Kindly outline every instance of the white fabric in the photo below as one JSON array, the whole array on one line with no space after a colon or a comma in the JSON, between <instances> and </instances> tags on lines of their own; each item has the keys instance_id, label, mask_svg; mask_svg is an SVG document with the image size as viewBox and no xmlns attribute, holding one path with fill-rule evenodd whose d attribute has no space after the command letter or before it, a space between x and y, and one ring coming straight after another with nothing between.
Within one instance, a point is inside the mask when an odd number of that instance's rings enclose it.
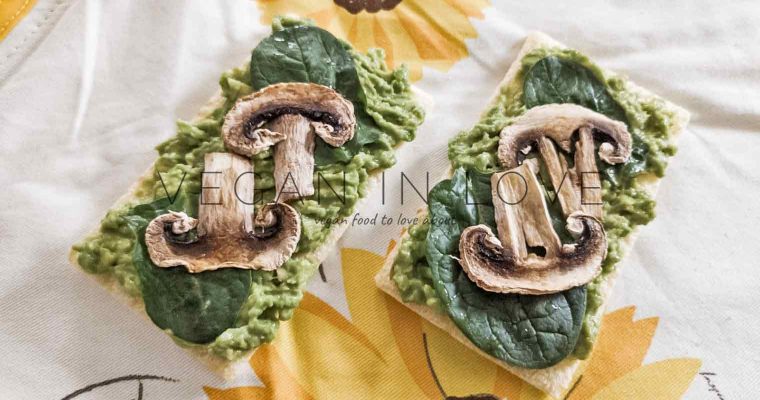
<instances>
[{"instance_id":1,"label":"white fabric","mask_svg":"<svg viewBox=\"0 0 760 400\"><path fill-rule=\"evenodd\" d=\"M0 84L15 71L30 53L36 49L40 42L54 26L71 2L70 0L39 0L22 20L23 22L12 28L11 32L0 42Z\"/></svg>"},{"instance_id":2,"label":"white fabric","mask_svg":"<svg viewBox=\"0 0 760 400\"><path fill-rule=\"evenodd\" d=\"M152 147L173 134L174 118L190 118L215 91L219 73L246 60L252 47L270 30L260 23L255 3L247 1L74 1L48 35L35 35L18 50L30 54L18 67L0 71L0 290L0 398L56 399L93 382L135 373L166 375L182 380L175 384L146 384L146 398L205 399L201 385L220 386L224 384L146 322L67 262L68 248L95 225L105 212L155 158ZM399 173L404 170L418 186L424 187L424 171L431 171L431 184L447 168L446 141L459 130L472 125L507 68L528 30L540 30L586 53L603 66L630 76L635 82L692 111L692 121L663 182L658 200L658 218L644 229L632 254L625 260L611 309L636 304L638 317L660 316L660 325L645 362L680 356L700 358L725 399L747 399L760 392L757 297L760 290L758 228L760 224L760 93L760 4L695 1L602 2L500 1L474 23L480 37L467 42L471 56L444 73L426 69L418 85L436 98L436 107L418 133L421 140L402 149L397 166L387 173L385 206L378 191L370 192L370 204L358 210L361 215L412 213L423 203L408 192L403 207L398 203ZM392 227L355 227L349 230L342 245L382 252L400 228ZM310 289L344 313L346 308L341 290L339 259L334 255L324 264L329 284L315 278ZM133 398L136 384L126 383L81 398ZM685 397L692 399L717 399L698 375ZM256 378L244 375L232 384L254 383ZM26 19L17 29L25 31L38 20ZM1 57L10 51L3 44Z\"/></svg>"}]
</instances>

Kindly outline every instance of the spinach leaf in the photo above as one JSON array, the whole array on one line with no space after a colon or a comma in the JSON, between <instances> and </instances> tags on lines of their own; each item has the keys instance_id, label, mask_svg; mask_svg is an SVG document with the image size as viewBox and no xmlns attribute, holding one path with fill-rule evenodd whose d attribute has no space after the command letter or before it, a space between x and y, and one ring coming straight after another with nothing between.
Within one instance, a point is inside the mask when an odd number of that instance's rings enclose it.
<instances>
[{"instance_id":1,"label":"spinach leaf","mask_svg":"<svg viewBox=\"0 0 760 400\"><path fill-rule=\"evenodd\" d=\"M364 145L376 142L380 137L382 133L370 115L366 113L363 107L354 102L354 112L357 122L355 134L351 140L340 147L336 148L329 145L319 138L315 142L315 150L314 154L315 160L315 164L319 166L341 162L346 163L350 161L354 155L360 152Z\"/></svg>"},{"instance_id":2,"label":"spinach leaf","mask_svg":"<svg viewBox=\"0 0 760 400\"><path fill-rule=\"evenodd\" d=\"M556 56L548 56L535 63L525 75L523 99L527 108L548 104L561 103L573 103L601 113L613 119L628 123L624 109L616 102L608 92L604 84L598 80L590 70L579 64Z\"/></svg>"},{"instance_id":3,"label":"spinach leaf","mask_svg":"<svg viewBox=\"0 0 760 400\"><path fill-rule=\"evenodd\" d=\"M463 229L483 221L492 221L494 216L480 215L489 212L489 207L478 207L474 202L484 200L486 181L481 177L475 176L469 180L464 169L458 168L451 180L442 181L431 190L429 198L430 228L427 238L427 261L431 268L434 286L448 314L463 333L481 350L512 365L528 368L543 368L556 364L572 352L579 336L586 305L586 286L579 287L563 292L549 295L531 296L491 293L483 290L470 281L454 257L458 256L458 242ZM471 193L468 187L474 187Z\"/></svg>"},{"instance_id":4,"label":"spinach leaf","mask_svg":"<svg viewBox=\"0 0 760 400\"><path fill-rule=\"evenodd\" d=\"M597 153L597 164L600 168L599 169L600 174L614 185L619 186L628 186L633 178L647 170L648 155L650 151L647 143L643 141L639 135L631 132L632 142L632 152L630 157L626 163L611 165L600 161Z\"/></svg>"},{"instance_id":5,"label":"spinach leaf","mask_svg":"<svg viewBox=\"0 0 760 400\"><path fill-rule=\"evenodd\" d=\"M144 240L145 229L152 219L171 210L182 210L186 199L180 199L172 205L168 199L161 199L154 202L134 207L126 218L130 227L137 236L132 258L140 279L142 295L147 313L153 322L162 329L169 329L178 338L194 343L209 343L227 329L234 325L243 304L247 298L251 284L251 271L231 268L192 274L181 267L169 268L159 268L151 262Z\"/></svg>"},{"instance_id":6,"label":"spinach leaf","mask_svg":"<svg viewBox=\"0 0 760 400\"><path fill-rule=\"evenodd\" d=\"M492 201L491 174L482 173L474 171L467 171L466 176L466 191L469 198L468 202L476 206L478 223L488 225L494 230L496 226L494 214L494 210Z\"/></svg>"},{"instance_id":7,"label":"spinach leaf","mask_svg":"<svg viewBox=\"0 0 760 400\"><path fill-rule=\"evenodd\" d=\"M251 60L251 78L254 89L258 90L271 84L285 82L310 82L333 88L353 103L357 124L354 138L340 148L331 147L317 137L315 149L315 162L317 166L348 161L361 150L362 146L377 141L380 136L379 128L365 110L363 93L353 59L340 41L327 31L313 26L294 26L275 32L266 38L253 50Z\"/></svg>"},{"instance_id":8,"label":"spinach leaf","mask_svg":"<svg viewBox=\"0 0 760 400\"><path fill-rule=\"evenodd\" d=\"M547 56L538 61L530 68L525 77L523 87L523 102L527 108L548 104L567 103L577 104L625 123L630 126L625 111L609 93L603 83L596 77L592 71L575 62L555 56ZM626 163L614 165L597 162L601 175L615 185L625 185L634 177L645 170L649 151L648 145L636 133L632 132L632 155Z\"/></svg>"}]
</instances>

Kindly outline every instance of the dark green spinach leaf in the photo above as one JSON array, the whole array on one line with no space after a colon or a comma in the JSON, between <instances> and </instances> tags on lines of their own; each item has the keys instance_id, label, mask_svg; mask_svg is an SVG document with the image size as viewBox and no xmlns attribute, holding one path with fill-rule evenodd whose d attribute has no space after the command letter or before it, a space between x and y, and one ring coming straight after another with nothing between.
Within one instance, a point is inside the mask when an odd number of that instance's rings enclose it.
<instances>
[{"instance_id":1,"label":"dark green spinach leaf","mask_svg":"<svg viewBox=\"0 0 760 400\"><path fill-rule=\"evenodd\" d=\"M555 364L563 359L573 351L580 332L586 305L586 287L582 286L557 294L538 296L508 295L486 292L470 281L454 257L458 256L458 242L463 229L483 222L493 221L493 216L481 215L488 212L493 213L493 208L474 204L487 200L485 194L491 192L486 187L488 181L481 176L474 175L469 180L464 169L456 170L451 180L442 181L431 190L429 198L430 228L427 238L427 259L432 271L434 286L448 314L464 334L479 348L493 356L516 366L528 368L544 368Z\"/></svg>"},{"instance_id":2,"label":"dark green spinach leaf","mask_svg":"<svg viewBox=\"0 0 760 400\"><path fill-rule=\"evenodd\" d=\"M596 77L592 71L575 62L555 56L548 56L538 61L530 68L525 77L523 87L523 102L527 108L549 104L570 103L579 105L625 123L630 126L625 111L609 93L603 83ZM597 162L601 174L615 185L627 184L631 179L645 170L649 149L646 143L635 133L631 132L633 141L631 158L624 164L611 165L604 163Z\"/></svg>"},{"instance_id":3,"label":"dark green spinach leaf","mask_svg":"<svg viewBox=\"0 0 760 400\"><path fill-rule=\"evenodd\" d=\"M147 313L155 324L163 329L170 329L176 337L194 343L209 343L228 328L234 326L240 310L248 295L252 280L250 270L236 269L231 268L192 274L181 267L169 268L159 268L151 262L144 240L145 229L152 219L171 210L182 210L184 203L192 200L179 199L172 205L168 199L161 199L152 203L139 205L133 208L126 218L131 229L135 232L137 239L133 251L133 262L140 278L142 295Z\"/></svg>"},{"instance_id":4,"label":"dark green spinach leaf","mask_svg":"<svg viewBox=\"0 0 760 400\"><path fill-rule=\"evenodd\" d=\"M347 162L367 144L375 142L380 136L380 129L371 117L365 111L363 94L353 59L340 41L327 31L313 26L294 26L275 32L266 38L254 49L251 59L251 78L254 89L258 90L271 84L283 82L309 82L319 84L333 88L353 103L357 124L354 138L340 148L333 148L317 137L315 149L315 162L317 166L340 162Z\"/></svg>"},{"instance_id":5,"label":"dark green spinach leaf","mask_svg":"<svg viewBox=\"0 0 760 400\"><path fill-rule=\"evenodd\" d=\"M482 173L474 171L467 171L466 178L466 190L468 198L468 202L475 205L479 224L484 224L489 226L495 230L495 225L494 211L492 199L491 180L491 174Z\"/></svg>"},{"instance_id":6,"label":"dark green spinach leaf","mask_svg":"<svg viewBox=\"0 0 760 400\"><path fill-rule=\"evenodd\" d=\"M649 152L649 147L647 143L643 141L639 135L631 132L632 142L632 152L630 157L626 163L611 165L599 160L598 154L596 156L600 174L616 186L628 186L633 178L648 170L647 165Z\"/></svg>"},{"instance_id":7,"label":"dark green spinach leaf","mask_svg":"<svg viewBox=\"0 0 760 400\"><path fill-rule=\"evenodd\" d=\"M628 123L624 109L610 95L603 83L599 81L590 70L579 64L556 56L547 56L534 64L527 73L524 80L524 90L523 99L527 108L548 104L563 103L571 103L583 106L617 120Z\"/></svg>"}]
</instances>

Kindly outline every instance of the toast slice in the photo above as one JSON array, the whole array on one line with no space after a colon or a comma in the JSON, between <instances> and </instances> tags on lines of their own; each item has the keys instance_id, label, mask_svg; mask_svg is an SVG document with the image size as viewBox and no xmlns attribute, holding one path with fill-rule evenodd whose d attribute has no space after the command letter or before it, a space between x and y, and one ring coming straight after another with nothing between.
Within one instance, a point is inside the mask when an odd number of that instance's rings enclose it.
<instances>
[{"instance_id":1,"label":"toast slice","mask_svg":"<svg viewBox=\"0 0 760 400\"><path fill-rule=\"evenodd\" d=\"M229 380L236 376L239 371L250 371L249 360L256 348L247 351L243 356L231 361L208 352L204 346L189 344L176 340L181 346L201 363L224 379ZM151 320L145 310L145 304L140 296L131 296L127 294L113 274L95 274L87 273L115 297L126 304L135 312L143 316L150 325L159 330ZM344 233L349 224L335 224L322 245L311 253L309 257L321 263L334 249L336 244ZM130 188L125 195L121 197L112 205L111 210L127 204L133 204L139 201L137 194L142 182L152 177L155 166L153 163L145 172ZM190 122L196 123L208 117L215 110L224 104L225 100L220 90L207 102ZM411 87L416 102L428 113L433 109L433 98L416 87ZM369 191L380 183L382 169L372 172L367 183ZM72 248L69 254L69 261L74 266L81 269L77 260L78 252ZM85 237L98 233L100 226L99 222ZM363 198L356 203L354 210L359 209L367 198ZM401 141L394 150L398 150L406 143Z\"/></svg>"},{"instance_id":2,"label":"toast slice","mask_svg":"<svg viewBox=\"0 0 760 400\"><path fill-rule=\"evenodd\" d=\"M392 267L400 247L398 244L386 260L382 269L376 276L376 286L433 324L447 332L462 343L530 384L552 396L559 399L564 397L582 373L585 361L569 356L556 365L542 369L531 369L515 367L480 350L469 340L446 314L438 312L428 306L403 301L399 291L391 277ZM539 31L528 35L516 59L511 65L488 105L494 105L500 89L514 80L520 70L522 61L525 55L536 49L552 47L566 48L567 47ZM674 143L689 122L689 112L669 102L664 102L663 107L672 112L675 117L671 134L671 139ZM596 318L603 314L618 272L617 267L606 276L599 288L604 304L597 311ZM659 179L652 175L638 177L642 188L654 198L659 184ZM621 244L622 253L626 255L633 245L639 231L638 229L626 237ZM628 81L626 89L644 98L656 97L651 93ZM399 244L409 235L406 231L399 240ZM441 179L447 179L452 175L452 171ZM604 74L611 74L608 70Z\"/></svg>"}]
</instances>

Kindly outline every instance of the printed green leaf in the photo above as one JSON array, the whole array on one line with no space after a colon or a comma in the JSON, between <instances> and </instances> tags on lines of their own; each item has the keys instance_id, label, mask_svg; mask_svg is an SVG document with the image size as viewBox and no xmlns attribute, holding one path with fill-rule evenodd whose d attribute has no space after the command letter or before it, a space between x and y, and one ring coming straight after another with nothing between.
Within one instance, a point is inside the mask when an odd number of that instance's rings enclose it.
<instances>
[{"instance_id":1,"label":"printed green leaf","mask_svg":"<svg viewBox=\"0 0 760 400\"><path fill-rule=\"evenodd\" d=\"M586 286L551 295L533 296L498 294L484 291L470 281L457 261L459 237L464 228L483 222L493 226L493 207L488 202L490 191L487 180L483 176L473 175L469 179L464 169L458 168L451 180L442 181L432 189L429 196L430 228L427 238L427 261L431 268L434 286L449 316L466 336L481 350L512 365L528 368L544 368L556 364L572 352L579 336L586 305Z\"/></svg>"},{"instance_id":2,"label":"printed green leaf","mask_svg":"<svg viewBox=\"0 0 760 400\"><path fill-rule=\"evenodd\" d=\"M172 205L167 198L134 207L127 218L129 225L137 236L132 257L140 279L142 295L147 313L153 322L162 329L169 329L177 337L192 343L209 343L227 329L234 326L241 308L248 296L252 280L250 270L229 268L192 274L182 267L160 268L153 264L148 254L144 239L145 228L152 219L171 210L181 210L185 201L181 199Z\"/></svg>"},{"instance_id":3,"label":"printed green leaf","mask_svg":"<svg viewBox=\"0 0 760 400\"><path fill-rule=\"evenodd\" d=\"M340 148L333 148L317 137L315 149L315 162L317 166L348 161L361 150L362 146L377 141L380 136L379 128L373 119L365 112L364 97L353 59L340 41L327 31L313 26L302 25L290 27L276 32L263 40L253 51L251 59L251 76L254 89L258 90L272 84L284 82L310 82L333 88L353 103L357 126L354 138Z\"/></svg>"}]
</instances>

